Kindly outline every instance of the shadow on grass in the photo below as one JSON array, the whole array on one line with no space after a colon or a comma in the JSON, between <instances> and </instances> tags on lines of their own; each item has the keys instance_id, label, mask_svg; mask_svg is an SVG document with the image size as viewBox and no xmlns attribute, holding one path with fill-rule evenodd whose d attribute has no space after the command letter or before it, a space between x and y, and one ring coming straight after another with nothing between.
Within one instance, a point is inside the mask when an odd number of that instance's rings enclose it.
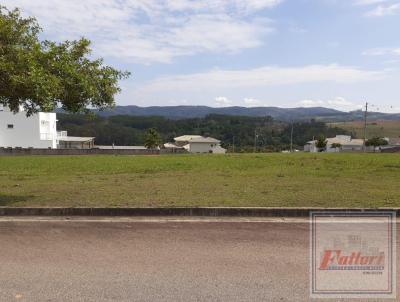
<instances>
[{"instance_id":1,"label":"shadow on grass","mask_svg":"<svg viewBox=\"0 0 400 302\"><path fill-rule=\"evenodd\" d=\"M33 198L35 196L24 196L12 195L8 195L0 194L0 206L11 206L16 204L20 202L24 202L29 200Z\"/></svg>"}]
</instances>

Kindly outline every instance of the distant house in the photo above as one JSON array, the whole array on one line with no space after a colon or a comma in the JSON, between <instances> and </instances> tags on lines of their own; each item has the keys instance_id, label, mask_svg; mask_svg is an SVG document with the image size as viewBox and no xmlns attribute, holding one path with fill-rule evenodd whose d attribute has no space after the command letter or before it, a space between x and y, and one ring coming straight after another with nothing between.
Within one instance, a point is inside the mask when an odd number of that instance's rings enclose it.
<instances>
[{"instance_id":1,"label":"distant house","mask_svg":"<svg viewBox=\"0 0 400 302\"><path fill-rule=\"evenodd\" d=\"M388 141L388 145L380 147L380 152L385 153L400 153L400 137L398 138L384 138Z\"/></svg>"},{"instance_id":2,"label":"distant house","mask_svg":"<svg viewBox=\"0 0 400 302\"><path fill-rule=\"evenodd\" d=\"M57 139L58 143L57 148L62 149L92 149L94 146L94 137L82 137L68 136L68 135L67 131L60 131L58 132L57 133Z\"/></svg>"},{"instance_id":3,"label":"distant house","mask_svg":"<svg viewBox=\"0 0 400 302\"><path fill-rule=\"evenodd\" d=\"M387 142L388 140L388 145L391 146L400 146L400 137L396 137L398 138L386 138Z\"/></svg>"},{"instance_id":4,"label":"distant house","mask_svg":"<svg viewBox=\"0 0 400 302\"><path fill-rule=\"evenodd\" d=\"M162 146L165 146L163 147L169 151L169 152L174 153L182 152L183 151L184 153L185 149L183 146L180 146L175 143L166 143Z\"/></svg>"},{"instance_id":5,"label":"distant house","mask_svg":"<svg viewBox=\"0 0 400 302\"><path fill-rule=\"evenodd\" d=\"M400 153L400 145L396 145L398 146L384 146L380 148L380 152L385 153Z\"/></svg>"},{"instance_id":6,"label":"distant house","mask_svg":"<svg viewBox=\"0 0 400 302\"><path fill-rule=\"evenodd\" d=\"M337 135L333 138L327 138L327 145L325 151L330 153L334 152L349 151L363 151L364 143L363 139L354 139L350 136L344 135ZM304 152L320 152L316 145L318 140L313 140L308 142L304 147ZM334 147L339 146L341 147Z\"/></svg>"},{"instance_id":7,"label":"distant house","mask_svg":"<svg viewBox=\"0 0 400 302\"><path fill-rule=\"evenodd\" d=\"M205 153L222 154L226 154L226 149L222 148L220 144L220 140L210 137L205 137L197 135L185 135L178 137L174 138L175 143L170 143L164 144L164 148L171 149L184 149L191 153Z\"/></svg>"},{"instance_id":8,"label":"distant house","mask_svg":"<svg viewBox=\"0 0 400 302\"><path fill-rule=\"evenodd\" d=\"M188 142L194 139L202 138L204 136L196 135L182 135L184 136L175 137L174 139L175 145L183 147L184 146L188 144Z\"/></svg>"},{"instance_id":9,"label":"distant house","mask_svg":"<svg viewBox=\"0 0 400 302\"><path fill-rule=\"evenodd\" d=\"M61 131L57 132L57 122L56 113L48 113L40 112L28 117L21 106L19 113L12 113L9 108L0 105L0 147L7 148L16 148L55 149L59 148L72 149L89 149L93 147L94 143L94 137L69 137L66 131Z\"/></svg>"}]
</instances>

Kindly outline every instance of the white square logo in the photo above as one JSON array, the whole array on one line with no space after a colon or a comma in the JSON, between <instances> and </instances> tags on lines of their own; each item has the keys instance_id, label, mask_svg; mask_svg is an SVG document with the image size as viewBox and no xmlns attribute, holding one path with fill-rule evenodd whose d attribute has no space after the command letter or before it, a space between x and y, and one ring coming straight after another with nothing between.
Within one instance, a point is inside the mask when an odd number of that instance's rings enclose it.
<instances>
[{"instance_id":1,"label":"white square logo","mask_svg":"<svg viewBox=\"0 0 400 302\"><path fill-rule=\"evenodd\" d=\"M310 278L311 298L388 298L392 299L396 297L396 216L394 211L364 211L338 212L320 211L311 213L310 247L311 253Z\"/></svg>"}]
</instances>

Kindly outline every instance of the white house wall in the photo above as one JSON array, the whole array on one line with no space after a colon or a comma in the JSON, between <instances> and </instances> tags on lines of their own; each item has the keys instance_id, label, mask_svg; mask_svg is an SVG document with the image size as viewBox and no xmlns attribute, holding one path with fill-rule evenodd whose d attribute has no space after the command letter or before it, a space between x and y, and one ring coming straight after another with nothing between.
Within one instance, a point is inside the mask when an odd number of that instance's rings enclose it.
<instances>
[{"instance_id":1,"label":"white house wall","mask_svg":"<svg viewBox=\"0 0 400 302\"><path fill-rule=\"evenodd\" d=\"M214 144L208 143L196 143L190 142L190 148L189 152L194 153L210 153L215 145L215 142Z\"/></svg>"},{"instance_id":2,"label":"white house wall","mask_svg":"<svg viewBox=\"0 0 400 302\"><path fill-rule=\"evenodd\" d=\"M222 148L219 143L213 143L197 142L199 143L194 142L190 142L189 146L190 146L188 151L191 153L209 153L222 154L226 153L226 149Z\"/></svg>"},{"instance_id":3,"label":"white house wall","mask_svg":"<svg viewBox=\"0 0 400 302\"><path fill-rule=\"evenodd\" d=\"M27 148L57 148L56 113L42 113L35 114L29 117L26 117L26 112L20 112L15 114L7 110L3 109L0 113L0 147L10 147L14 148L18 147ZM13 127L9 129L8 125L13 125Z\"/></svg>"}]
</instances>

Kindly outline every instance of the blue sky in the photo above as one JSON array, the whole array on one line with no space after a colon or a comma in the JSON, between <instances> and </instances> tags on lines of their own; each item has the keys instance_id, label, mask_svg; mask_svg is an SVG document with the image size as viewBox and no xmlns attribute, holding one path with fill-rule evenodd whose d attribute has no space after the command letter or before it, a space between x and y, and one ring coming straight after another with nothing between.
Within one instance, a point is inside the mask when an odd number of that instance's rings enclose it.
<instances>
[{"instance_id":1,"label":"blue sky","mask_svg":"<svg viewBox=\"0 0 400 302\"><path fill-rule=\"evenodd\" d=\"M155 105L266 106L293 107L322 106L348 111L358 109L367 101L373 105L373 109L388 112L400 112L399 88L400 80L400 0L127 0L1 0L9 8L20 7L24 14L36 16L45 31L43 37L56 40L73 39L85 36L93 41L94 56L104 57L107 64L132 72L132 78L121 83L123 91L117 98L117 104L146 106Z\"/></svg>"}]
</instances>

